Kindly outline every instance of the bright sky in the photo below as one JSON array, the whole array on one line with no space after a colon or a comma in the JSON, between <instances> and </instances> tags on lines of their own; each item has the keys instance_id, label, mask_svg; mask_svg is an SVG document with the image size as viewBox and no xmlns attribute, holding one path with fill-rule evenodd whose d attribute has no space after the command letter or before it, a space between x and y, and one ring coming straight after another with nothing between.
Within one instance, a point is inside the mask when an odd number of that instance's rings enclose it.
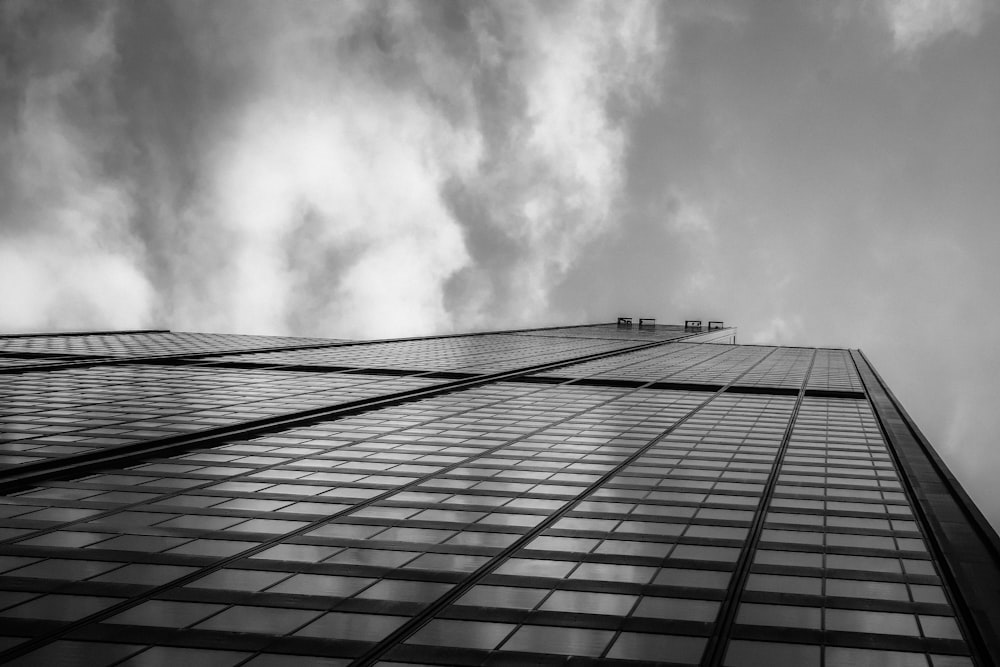
<instances>
[{"instance_id":1,"label":"bright sky","mask_svg":"<svg viewBox=\"0 0 1000 667\"><path fill-rule=\"evenodd\" d=\"M991 0L800 0L568 3L181 1L149 3L35 2L0 3L0 331L161 327L181 330L359 338L611 320L619 314L656 317L664 323L717 318L740 327L739 341L861 347L995 524L1000 525L998 380L1000 315L1000 6Z\"/></svg>"}]
</instances>

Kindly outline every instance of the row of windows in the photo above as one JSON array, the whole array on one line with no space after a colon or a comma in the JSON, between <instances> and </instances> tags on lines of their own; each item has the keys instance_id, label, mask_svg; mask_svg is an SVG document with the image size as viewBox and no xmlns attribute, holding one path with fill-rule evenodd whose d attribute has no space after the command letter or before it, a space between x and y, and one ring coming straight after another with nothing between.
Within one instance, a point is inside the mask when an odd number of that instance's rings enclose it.
<instances>
[{"instance_id":1,"label":"row of windows","mask_svg":"<svg viewBox=\"0 0 1000 667\"><path fill-rule=\"evenodd\" d=\"M71 381L81 374L72 372L66 387L58 370L36 378L31 374L21 376L4 388L5 409L0 419L4 432L0 442L0 464L15 465L71 455L271 416L423 387L442 382L428 378L262 372L245 376L236 371L204 370L174 375L157 368L132 367L128 372L106 374L109 384L97 384L94 392Z\"/></svg>"},{"instance_id":2,"label":"row of windows","mask_svg":"<svg viewBox=\"0 0 1000 667\"><path fill-rule=\"evenodd\" d=\"M794 665L800 667L855 667L870 665L891 665L895 667L972 667L972 661L968 656L937 654L927 654L920 652L837 646L827 646L744 640L734 640L728 644L724 667L760 667L770 665Z\"/></svg>"},{"instance_id":3,"label":"row of windows","mask_svg":"<svg viewBox=\"0 0 1000 667\"><path fill-rule=\"evenodd\" d=\"M619 340L656 341L665 341L688 336L691 332L682 325L649 325L626 327L618 327L615 323L598 325L562 327L551 329L540 329L518 332L517 335L571 338L601 338Z\"/></svg>"},{"instance_id":4,"label":"row of windows","mask_svg":"<svg viewBox=\"0 0 1000 667\"><path fill-rule=\"evenodd\" d=\"M379 574L345 599L412 604L414 597L441 593L440 584L422 579L399 579L408 573L434 572L438 578L451 572L460 576L488 559L461 550L496 549L510 543L563 504L518 493L499 496L496 488L477 489L480 493L429 494L433 491L407 491L388 501L359 510L342 521L382 522L386 525L318 522L253 517L251 512L265 510L268 492L276 496L295 493L301 485L298 473L335 475L370 461L378 468L377 474L364 476L356 467L357 483L336 488L339 500L354 500L345 490L380 492L376 487L385 488L389 474L458 448L467 449L466 455L475 455L507 442L503 437L484 443L471 432L471 438L440 435L446 432L460 435L465 427L477 428L476 421L454 422L447 428L424 428L431 432L411 441L405 436L435 423L415 419L421 404L412 405L333 423L251 443L239 443L176 457L170 462L142 464L128 473L97 475L81 482L56 485L60 488L102 486L93 497L107 499L109 494L144 493L144 486L191 479L195 486L153 499L146 498L116 514L77 516L89 499L76 499L76 507L49 507L28 513L27 521L79 519L76 523L20 540L15 546L21 549L57 546L93 549L93 557L117 557L124 551L136 550L135 555L177 558L173 565L157 563L160 567L189 567L191 557L214 558L229 556L262 544L262 535L291 533L301 529L299 543L284 541L265 549L251 561L264 564L291 558L298 568L312 563L313 567L344 568L345 572ZM535 416L529 432L540 431L552 424L551 408L559 407L550 395L560 396L577 410L556 417L561 422L601 402L610 405L625 392L614 390L530 390L514 385L484 391L497 406L534 392L535 415L530 415L531 402L524 401L512 411L487 406L493 419L522 423ZM96 596L86 599L54 599L52 594L23 601L2 612L10 618L51 618L49 612L64 620L81 618L102 605L115 603L113 596ZM231 568L201 578L187 587L208 586L214 590L255 591L279 585L274 572ZM511 459L492 459L497 468L466 468L451 478L439 479L434 483L489 484L493 478L474 480L468 477L485 469L497 477L510 472ZM287 587L274 592L283 596L321 591L318 579L288 571L279 577ZM48 564L43 560L18 567L9 575L21 579L73 571L67 563ZM76 571L91 572L109 562L112 570L92 575L87 583L103 581L106 576L136 581L138 573L128 573L114 561L90 561ZM648 416L670 424L661 416L666 409L682 414L688 407L671 408L663 392L647 392L656 396ZM596 464L563 460L550 472L524 470L534 476L556 476L559 469L594 468ZM240 618L249 613L233 602L211 627L218 629L232 627L222 618ZM559 486L578 495L596 478L588 473ZM410 484L439 469L439 465L394 476ZM240 480L261 479L294 471L296 482L273 484ZM435 553L403 549L417 539L440 545ZM350 616L344 611L314 621L328 638L333 619ZM449 404L448 399L421 401L433 418L441 414L433 407ZM448 505L463 506L497 506L498 512L446 509ZM365 633L378 626L377 615L349 617L364 620ZM166 512L172 503L200 509L180 515ZM299 610L271 611L264 616L302 618ZM645 419L623 418L618 435ZM618 409L625 414L642 401L624 399ZM336 471L309 472L310 464L336 466ZM407 528L407 523L433 524L436 528ZM482 406L469 402L466 414L474 414ZM222 482L204 481L204 476L224 475ZM597 444L579 445L591 452L601 452ZM683 405L688 398L678 393L672 400ZM23 497L42 500L38 490ZM190 462L200 459L212 465L194 466ZM490 461L488 457L479 457L478 466ZM178 571L166 571L162 576L177 576ZM370 429L358 440L358 429ZM271 633L283 626L277 619ZM454 456L442 463L464 460ZM494 484L524 483L496 480ZM383 542L388 548L371 548ZM447 440L434 446L424 443ZM578 577L586 574L585 562ZM621 461L619 453L608 458ZM519 512L521 502L530 506ZM349 429L355 438L344 437ZM442 528L453 523L453 531ZM395 579L383 577L392 572Z\"/></svg>"},{"instance_id":5,"label":"row of windows","mask_svg":"<svg viewBox=\"0 0 1000 667\"><path fill-rule=\"evenodd\" d=\"M298 654L195 648L100 642L63 640L53 643L32 656L40 663L60 664L81 655L91 657L93 667L108 665L206 664L221 667L281 667L292 662L303 667L346 667L351 659L312 658ZM947 655L838 646L825 646L734 639L727 647L724 667L757 667L775 665L796 665L802 667L854 667L860 665L892 665L896 667L972 667L972 661L966 656ZM699 638L638 633L620 633L603 656L621 659L657 660L668 654L683 664L697 664L704 649L704 640ZM433 646L468 643L474 646L491 643L490 639L479 639L481 635L490 636L493 625L453 620L430 623L412 643ZM513 646L542 646L545 653L547 642L551 642L552 653L573 654L586 644L579 633L547 626L529 626ZM331 617L327 623L336 636L364 630L374 620L343 615ZM456 656L451 656L447 663L439 663L425 654L415 658L379 662L380 667L398 667L404 665L463 664ZM509 633L504 633L499 641L505 641Z\"/></svg>"},{"instance_id":6,"label":"row of windows","mask_svg":"<svg viewBox=\"0 0 1000 667\"><path fill-rule=\"evenodd\" d=\"M39 620L74 622L122 603L105 624L211 631L215 647L238 653L247 632L311 641L316 653L349 658L351 642L380 641L444 595L456 593L456 599L407 640L405 645L653 660L665 654L682 663L697 664L739 558L794 404L794 397L722 394L661 440L653 440L707 398L694 393L583 387L543 387L513 383L497 384L164 459L41 488L9 499L2 554L4 631L15 637ZM737 618L743 628L760 628L761 606L802 609L820 625L786 624L791 631L859 629L885 613L892 633L868 632L871 650L886 649L880 636L927 642L933 648L951 640L951 615L926 551L908 548L921 542L905 507L899 490L861 489L879 497L802 498L823 505L796 508L803 484L779 484ZM838 413L838 421L868 428L857 401L813 401L812 413ZM793 605L768 588L768 575L798 579L798 597ZM782 515L822 517L824 524L787 522ZM752 481L722 478L741 469L759 477ZM641 457L619 470L614 469L652 441ZM726 660L737 665L741 654L731 646ZM156 650L135 644L136 657ZM860 474L845 479L879 482ZM153 598L151 586L166 585Z\"/></svg>"},{"instance_id":7,"label":"row of windows","mask_svg":"<svg viewBox=\"0 0 1000 667\"><path fill-rule=\"evenodd\" d=\"M558 361L593 353L624 349L637 344L629 341L511 335L507 333L463 337L413 340L282 352L271 352L243 355L230 355L218 359L242 361L265 364L305 365L366 368L392 368L457 371L489 373Z\"/></svg>"},{"instance_id":8,"label":"row of windows","mask_svg":"<svg viewBox=\"0 0 1000 667\"><path fill-rule=\"evenodd\" d=\"M168 333L132 333L98 334L74 336L43 336L10 338L0 337L0 351L90 355L135 356L218 353L236 350L295 346L315 344L331 344L339 341L328 339L296 338L288 337L229 334L217 334L172 332Z\"/></svg>"},{"instance_id":9,"label":"row of windows","mask_svg":"<svg viewBox=\"0 0 1000 667\"><path fill-rule=\"evenodd\" d=\"M725 354L710 357L701 363L679 371L673 374L667 379L671 382L685 382L715 384L726 384L738 378L757 364L776 348L757 347L725 346L728 348Z\"/></svg>"},{"instance_id":10,"label":"row of windows","mask_svg":"<svg viewBox=\"0 0 1000 667\"><path fill-rule=\"evenodd\" d=\"M768 628L802 632L819 631L864 634L868 649L856 649L734 640L727 651L725 665L801 664L806 665L855 664L970 665L968 657L932 657L917 650L897 652L902 637L914 639L908 646L918 648L921 640L951 650L962 637L888 453L874 417L866 401L804 398L767 512L736 618L738 637L742 626L760 633ZM801 596L797 604L788 604L789 596ZM804 633L799 641L809 642Z\"/></svg>"},{"instance_id":11,"label":"row of windows","mask_svg":"<svg viewBox=\"0 0 1000 667\"><path fill-rule=\"evenodd\" d=\"M713 346L683 343L676 343L668 346L651 348L617 355L613 357L576 364L543 374L577 378L590 377L599 377L605 379L621 379L645 381L662 381L681 371L730 351L727 347L718 348Z\"/></svg>"},{"instance_id":12,"label":"row of windows","mask_svg":"<svg viewBox=\"0 0 1000 667\"><path fill-rule=\"evenodd\" d=\"M802 384L810 367L810 363L813 356L813 349L779 348L769 355L759 364L748 371L738 382L739 386L782 387L798 389Z\"/></svg>"},{"instance_id":13,"label":"row of windows","mask_svg":"<svg viewBox=\"0 0 1000 667\"><path fill-rule=\"evenodd\" d=\"M25 357L5 356L0 352L0 367L12 368L17 367L26 367L41 364L49 364L60 359L58 357L48 357L40 355L36 357Z\"/></svg>"},{"instance_id":14,"label":"row of windows","mask_svg":"<svg viewBox=\"0 0 1000 667\"><path fill-rule=\"evenodd\" d=\"M850 352L846 350L816 350L816 355L807 387L810 389L833 390L862 391L862 384L856 368L851 359Z\"/></svg>"}]
</instances>

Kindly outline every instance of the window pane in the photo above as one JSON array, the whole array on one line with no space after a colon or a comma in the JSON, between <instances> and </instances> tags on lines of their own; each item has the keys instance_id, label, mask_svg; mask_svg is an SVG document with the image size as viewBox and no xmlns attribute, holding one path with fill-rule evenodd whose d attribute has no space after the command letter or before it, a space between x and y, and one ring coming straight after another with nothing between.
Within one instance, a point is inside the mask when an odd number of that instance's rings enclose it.
<instances>
[{"instance_id":1,"label":"window pane","mask_svg":"<svg viewBox=\"0 0 1000 667\"><path fill-rule=\"evenodd\" d=\"M596 657L601 655L615 633L611 631L598 630L583 628L568 628L544 626L525 625L516 631L514 635L503 644L502 649L508 651L518 651L567 655L591 656Z\"/></svg>"},{"instance_id":2,"label":"window pane","mask_svg":"<svg viewBox=\"0 0 1000 667\"><path fill-rule=\"evenodd\" d=\"M572 591L556 591L540 606L542 610L597 614L618 615L626 615L633 607L639 596L599 593L595 593Z\"/></svg>"},{"instance_id":3,"label":"window pane","mask_svg":"<svg viewBox=\"0 0 1000 667\"><path fill-rule=\"evenodd\" d=\"M479 622L435 619L406 641L406 643L479 649L494 649L516 626L512 624Z\"/></svg>"},{"instance_id":4,"label":"window pane","mask_svg":"<svg viewBox=\"0 0 1000 667\"><path fill-rule=\"evenodd\" d=\"M820 646L793 644L739 640L732 640L728 645L724 663L725 667L775 667L779 665L785 665L799 667L820 667ZM825 667L831 667L828 659Z\"/></svg>"},{"instance_id":5,"label":"window pane","mask_svg":"<svg viewBox=\"0 0 1000 667\"><path fill-rule=\"evenodd\" d=\"M642 598L641 602L633 613L634 616L678 620L685 620L705 622L713 622L716 618L719 606L719 602L691 599L652 597L647 596Z\"/></svg>"},{"instance_id":6,"label":"window pane","mask_svg":"<svg viewBox=\"0 0 1000 667\"><path fill-rule=\"evenodd\" d=\"M612 658L630 660L661 661L667 658L671 663L696 664L700 661L706 642L703 638L623 632L616 640L607 657Z\"/></svg>"},{"instance_id":7,"label":"window pane","mask_svg":"<svg viewBox=\"0 0 1000 667\"><path fill-rule=\"evenodd\" d=\"M533 609L548 593L548 589L527 588L500 586L479 585L474 587L455 603L459 605L521 609Z\"/></svg>"}]
</instances>

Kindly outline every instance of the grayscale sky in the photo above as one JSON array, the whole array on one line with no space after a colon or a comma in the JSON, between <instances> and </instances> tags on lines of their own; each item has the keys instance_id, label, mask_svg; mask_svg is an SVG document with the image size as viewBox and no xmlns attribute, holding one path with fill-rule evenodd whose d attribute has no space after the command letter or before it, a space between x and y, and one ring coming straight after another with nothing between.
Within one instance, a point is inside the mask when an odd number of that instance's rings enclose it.
<instances>
[{"instance_id":1,"label":"grayscale sky","mask_svg":"<svg viewBox=\"0 0 1000 667\"><path fill-rule=\"evenodd\" d=\"M996 526L1000 524L1000 410L995 406L1000 374L1000 269L1000 7L991 0L800 0L568 3L196 1L66 2L0 1L0 331L161 327L183 330L339 337L375 337L609 320L620 314L657 317L660 322L716 318L739 326L739 341L859 347L866 352Z\"/></svg>"}]
</instances>

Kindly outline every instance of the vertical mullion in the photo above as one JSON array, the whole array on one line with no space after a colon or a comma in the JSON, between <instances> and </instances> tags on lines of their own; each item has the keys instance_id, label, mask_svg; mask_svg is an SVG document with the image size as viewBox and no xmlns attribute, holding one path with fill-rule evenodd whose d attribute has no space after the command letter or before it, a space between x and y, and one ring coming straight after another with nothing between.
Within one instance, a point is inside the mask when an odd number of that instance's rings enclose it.
<instances>
[{"instance_id":1,"label":"vertical mullion","mask_svg":"<svg viewBox=\"0 0 1000 667\"><path fill-rule=\"evenodd\" d=\"M702 659L701 667L719 667L722 663L735 620L740 599L748 577L752 561L761 537L766 510L771 501L783 461L805 394L816 356L816 350L813 350L806 373L800 386L789 420L761 498L746 542L738 560L735 572L716 620L716 626Z\"/></svg>"},{"instance_id":2,"label":"vertical mullion","mask_svg":"<svg viewBox=\"0 0 1000 667\"><path fill-rule=\"evenodd\" d=\"M423 610L351 663L352 667L367 667L379 660L390 650L410 637L446 607L507 560L511 556L565 515L607 482L643 455L732 386L741 378L775 353L780 348L774 348L725 385L714 392L699 404L690 410L673 424L588 486L562 507L517 540L497 554Z\"/></svg>"}]
</instances>

